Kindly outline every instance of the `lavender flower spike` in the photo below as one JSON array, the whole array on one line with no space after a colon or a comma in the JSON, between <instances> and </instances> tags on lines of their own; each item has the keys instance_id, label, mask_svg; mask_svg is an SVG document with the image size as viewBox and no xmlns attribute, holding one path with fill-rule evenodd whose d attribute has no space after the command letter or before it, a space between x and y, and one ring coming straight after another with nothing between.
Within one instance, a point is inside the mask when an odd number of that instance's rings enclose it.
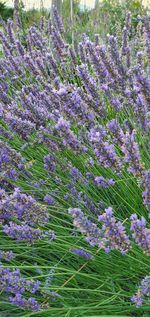
<instances>
[{"instance_id":1,"label":"lavender flower spike","mask_svg":"<svg viewBox=\"0 0 150 317\"><path fill-rule=\"evenodd\" d=\"M13 297L14 296L10 296L9 299L10 303L15 305L21 308L28 310L35 311L39 311L41 308L40 304L37 302L35 298L31 297L29 299L25 299L22 295L22 294L17 293L19 294L17 294Z\"/></svg>"},{"instance_id":2,"label":"lavender flower spike","mask_svg":"<svg viewBox=\"0 0 150 317\"><path fill-rule=\"evenodd\" d=\"M109 252L111 250L119 250L122 254L126 254L130 249L131 247L129 238L125 231L125 229L121 222L116 220L114 216L113 217L113 212L111 207L105 209L105 213L104 213L98 217L99 221L103 223L102 229L104 233L104 237L100 245L100 246L104 248L106 252Z\"/></svg>"},{"instance_id":3,"label":"lavender flower spike","mask_svg":"<svg viewBox=\"0 0 150 317\"><path fill-rule=\"evenodd\" d=\"M91 260L93 258L92 254L82 249L73 249L70 251L74 254L80 256L78 257L82 257L86 259L87 260Z\"/></svg>"},{"instance_id":4,"label":"lavender flower spike","mask_svg":"<svg viewBox=\"0 0 150 317\"><path fill-rule=\"evenodd\" d=\"M4 233L8 235L10 237L14 239L20 240L25 240L30 242L34 242L36 240L40 239L42 236L41 230L39 229L34 229L27 225L28 224L17 225L16 223L10 222L9 225L5 225L4 228Z\"/></svg>"},{"instance_id":5,"label":"lavender flower spike","mask_svg":"<svg viewBox=\"0 0 150 317\"><path fill-rule=\"evenodd\" d=\"M15 254L11 251L0 251L0 260L4 260L8 262L14 259L15 258Z\"/></svg>"},{"instance_id":6,"label":"lavender flower spike","mask_svg":"<svg viewBox=\"0 0 150 317\"><path fill-rule=\"evenodd\" d=\"M143 302L145 301L147 296L150 296L150 276L146 276L141 282L140 286L139 286L137 291L135 295L131 298L131 301L135 304L137 308L141 306L142 306Z\"/></svg>"},{"instance_id":7,"label":"lavender flower spike","mask_svg":"<svg viewBox=\"0 0 150 317\"><path fill-rule=\"evenodd\" d=\"M142 218L140 219L139 220L136 214L132 214L130 218L131 220L131 227L130 229L132 233L132 236L136 243L142 248L144 253L148 255L150 255L150 229L146 228L146 221L144 217L140 217Z\"/></svg>"},{"instance_id":8,"label":"lavender flower spike","mask_svg":"<svg viewBox=\"0 0 150 317\"><path fill-rule=\"evenodd\" d=\"M143 191L142 195L144 199L144 205L146 206L149 213L149 218L150 216L150 170L148 170L144 172L144 178L143 176L144 180L143 178L144 192Z\"/></svg>"},{"instance_id":9,"label":"lavender flower spike","mask_svg":"<svg viewBox=\"0 0 150 317\"><path fill-rule=\"evenodd\" d=\"M135 140L135 132L134 129L131 133L127 132L126 133L123 137L123 144L121 148L125 156L124 157L124 162L128 163L129 164L128 171L133 174L137 176L140 176L142 172L143 168L141 161L139 149L138 144Z\"/></svg>"},{"instance_id":10,"label":"lavender flower spike","mask_svg":"<svg viewBox=\"0 0 150 317\"><path fill-rule=\"evenodd\" d=\"M68 212L72 215L74 219L73 223L76 227L80 229L81 233L85 234L86 238L86 241L92 246L99 245L101 236L101 232L99 228L98 228L96 224L89 220L88 219L79 208L69 208Z\"/></svg>"}]
</instances>

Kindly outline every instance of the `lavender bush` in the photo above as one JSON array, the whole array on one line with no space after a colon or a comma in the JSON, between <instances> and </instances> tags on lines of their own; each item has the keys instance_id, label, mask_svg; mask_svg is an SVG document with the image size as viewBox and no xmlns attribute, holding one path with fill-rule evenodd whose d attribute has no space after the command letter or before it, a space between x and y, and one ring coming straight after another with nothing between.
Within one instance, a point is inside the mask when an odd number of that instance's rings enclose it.
<instances>
[{"instance_id":1,"label":"lavender bush","mask_svg":"<svg viewBox=\"0 0 150 317\"><path fill-rule=\"evenodd\" d=\"M0 61L0 218L1 234L0 266L1 312L5 315L6 309L11 316L89 316L120 316L148 316L149 276L150 232L149 224L150 188L149 152L150 105L150 83L149 79L150 61L149 51L150 45L150 13L139 18L142 35L138 52L136 39L131 41L132 25L130 12L127 13L125 25L122 31L122 42L114 35L108 35L108 43L101 45L97 34L93 41L84 33L77 47L73 47L66 42L62 21L55 9L53 21L41 19L40 26L32 25L23 39L21 24L14 27L12 20L2 24L3 28L0 32L0 39L2 47L2 57Z\"/></svg>"}]
</instances>

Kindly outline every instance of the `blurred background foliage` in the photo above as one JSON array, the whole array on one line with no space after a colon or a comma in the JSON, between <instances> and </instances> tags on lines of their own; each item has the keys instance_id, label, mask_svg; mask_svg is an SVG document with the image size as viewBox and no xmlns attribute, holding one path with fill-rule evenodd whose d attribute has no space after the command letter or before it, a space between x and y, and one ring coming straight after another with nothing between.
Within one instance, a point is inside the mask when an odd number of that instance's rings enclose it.
<instances>
[{"instance_id":1,"label":"blurred background foliage","mask_svg":"<svg viewBox=\"0 0 150 317\"><path fill-rule=\"evenodd\" d=\"M8 18L12 18L13 16L13 8L7 7L6 3L1 1L0 2L0 17L4 20L6 21Z\"/></svg>"},{"instance_id":2,"label":"blurred background foliage","mask_svg":"<svg viewBox=\"0 0 150 317\"><path fill-rule=\"evenodd\" d=\"M60 13L63 17L64 24L66 32L66 37L69 43L71 42L72 34L72 29L77 42L80 38L82 33L86 33L92 39L95 33L100 34L102 41L105 41L107 34L114 34L120 32L124 24L126 13L129 10L132 14L132 18L133 32L136 31L137 26L138 22L138 16L144 15L147 8L143 5L141 0L111 0L95 1L95 5L93 9L89 9L80 5L80 0L73 0L73 27L71 22L70 7L70 0L63 0L60 5L60 0L59 1L59 9ZM35 23L38 24L40 19L41 15L45 16L47 19L50 15L50 13L43 5L38 10L34 8L26 11L22 1L20 1L20 14L24 28L28 28L31 24ZM13 17L13 8L7 7L6 2L0 1L0 15L2 19L6 20ZM58 0L53 0L56 5Z\"/></svg>"}]
</instances>

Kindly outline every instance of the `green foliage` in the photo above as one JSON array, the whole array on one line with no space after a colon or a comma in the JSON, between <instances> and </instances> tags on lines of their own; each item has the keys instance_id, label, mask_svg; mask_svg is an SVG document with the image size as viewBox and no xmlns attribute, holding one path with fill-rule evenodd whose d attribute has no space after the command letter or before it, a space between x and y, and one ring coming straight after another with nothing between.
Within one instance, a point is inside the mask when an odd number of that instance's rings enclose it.
<instances>
[{"instance_id":1,"label":"green foliage","mask_svg":"<svg viewBox=\"0 0 150 317\"><path fill-rule=\"evenodd\" d=\"M72 28L71 24L70 5L70 0L64 0L62 6L62 13L64 25L66 32L66 37L68 42L71 43L72 39ZM73 32L75 29L77 24L77 26L79 25L79 21L78 16L80 11L79 6L79 0L73 0Z\"/></svg>"},{"instance_id":2,"label":"green foliage","mask_svg":"<svg viewBox=\"0 0 150 317\"><path fill-rule=\"evenodd\" d=\"M34 23L38 24L40 20L41 16L41 14L40 10L34 9L35 8L31 9L26 12L24 10L23 15L24 23L26 27L27 28L33 24ZM43 10L42 15L44 16L48 16L48 12L45 10Z\"/></svg>"},{"instance_id":3,"label":"green foliage","mask_svg":"<svg viewBox=\"0 0 150 317\"><path fill-rule=\"evenodd\" d=\"M131 11L132 15L132 23L133 33L135 33L137 28L138 22L138 16L145 15L146 9L142 4L142 0L123 0L122 2L118 0L104 0L98 4L98 2L94 9L81 11L79 4L79 1L74 0L73 3L73 16L74 14L73 28L75 36L75 40L79 41L82 33L86 33L92 40L95 33L99 33L105 42L107 34L118 33L118 31L122 29L124 25L126 13L127 11ZM71 34L70 11L70 0L63 0L62 12L63 18L66 31L67 38L71 43Z\"/></svg>"},{"instance_id":4,"label":"green foliage","mask_svg":"<svg viewBox=\"0 0 150 317\"><path fill-rule=\"evenodd\" d=\"M7 7L5 2L1 2L0 0L0 16L3 20L7 20L8 18L12 18L13 16L13 9L8 7Z\"/></svg>"},{"instance_id":5,"label":"green foliage","mask_svg":"<svg viewBox=\"0 0 150 317\"><path fill-rule=\"evenodd\" d=\"M136 28L138 21L137 17L139 16L137 15L143 15L146 11L146 10L143 5L141 0L121 0L123 1L115 0L103 0L101 4L99 6L99 12L96 12L106 21L106 25L107 23L109 29L109 33L115 32L116 28L116 21L120 23L123 28L126 14L127 11L131 11L132 15L132 25Z\"/></svg>"}]
</instances>

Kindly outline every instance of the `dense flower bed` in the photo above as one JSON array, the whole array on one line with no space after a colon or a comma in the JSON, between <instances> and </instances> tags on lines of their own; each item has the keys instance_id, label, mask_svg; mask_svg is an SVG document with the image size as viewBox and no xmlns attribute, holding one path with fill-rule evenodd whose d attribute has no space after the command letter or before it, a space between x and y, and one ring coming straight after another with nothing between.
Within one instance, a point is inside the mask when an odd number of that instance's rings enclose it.
<instances>
[{"instance_id":1,"label":"dense flower bed","mask_svg":"<svg viewBox=\"0 0 150 317\"><path fill-rule=\"evenodd\" d=\"M148 311L148 297L150 293L149 261L150 249L150 230L149 226L150 206L149 132L150 124L150 14L140 18L141 36L138 43L131 36L132 29L130 12L127 14L125 26L122 31L122 43L118 43L116 35L108 35L107 46L102 45L98 34L95 35L95 41L91 41L84 33L78 47L69 46L65 41L63 34L64 30L62 21L55 9L52 26L51 20L45 21L42 17L40 25L33 25L25 35L19 22L15 34L12 21L3 24L3 29L0 33L0 38L4 53L0 61L0 220L1 231L0 236L1 243L0 260L0 284L2 308L11 302L10 315L27 316L20 309L37 311L41 310L41 316L93 316L124 313L129 316L148 316L143 314Z\"/></svg>"}]
</instances>

